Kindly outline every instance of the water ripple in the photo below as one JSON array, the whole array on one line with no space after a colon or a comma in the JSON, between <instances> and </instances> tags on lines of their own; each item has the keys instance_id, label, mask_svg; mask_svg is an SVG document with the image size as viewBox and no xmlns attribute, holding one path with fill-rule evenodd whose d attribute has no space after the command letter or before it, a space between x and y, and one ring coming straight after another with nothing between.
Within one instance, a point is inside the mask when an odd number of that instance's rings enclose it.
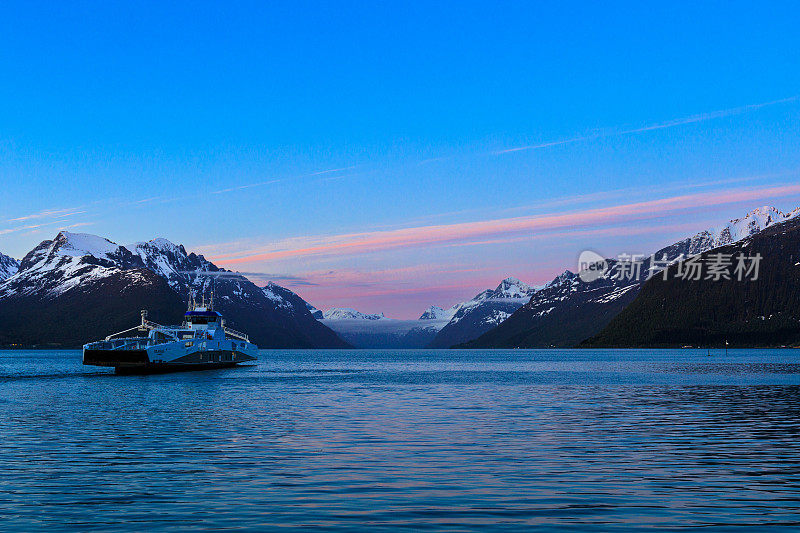
<instances>
[{"instance_id":1,"label":"water ripple","mask_svg":"<svg viewBox=\"0 0 800 533\"><path fill-rule=\"evenodd\" d=\"M433 529L453 531L542 528L616 531L637 528L705 527L715 529L776 526L794 530L800 524L800 360L794 351L731 351L729 356L688 351L485 351L263 352L257 366L219 371L150 376L118 376L81 367L79 352L0 351L0 529L161 530L240 528L250 530L282 527L331 529Z\"/></svg>"}]
</instances>

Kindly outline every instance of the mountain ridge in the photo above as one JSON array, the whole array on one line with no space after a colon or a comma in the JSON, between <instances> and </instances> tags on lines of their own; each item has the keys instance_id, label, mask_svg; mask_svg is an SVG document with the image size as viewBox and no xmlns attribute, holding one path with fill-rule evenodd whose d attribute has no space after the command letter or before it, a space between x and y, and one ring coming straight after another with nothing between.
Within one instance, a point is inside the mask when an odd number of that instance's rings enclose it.
<instances>
[{"instance_id":1,"label":"mountain ridge","mask_svg":"<svg viewBox=\"0 0 800 533\"><path fill-rule=\"evenodd\" d=\"M461 303L451 308L452 313L449 321L436 335L427 346L431 348L447 348L476 338L500 324L526 303L540 289L526 284L514 277L507 277L501 281L494 290L488 289L479 293L470 300Z\"/></svg>"},{"instance_id":2,"label":"mountain ridge","mask_svg":"<svg viewBox=\"0 0 800 533\"><path fill-rule=\"evenodd\" d=\"M618 314L636 298L644 280L632 280L620 275L620 265L616 259L607 259L608 271L600 278L590 282L583 281L579 275L567 270L534 294L529 302L496 327L473 340L460 344L460 348L517 348L573 347L602 330ZM715 228L702 231L665 247L643 260L641 268L645 273L656 266L650 263L653 258L670 263L682 256L689 256L739 241L775 225L800 217L800 207L786 214L773 207L766 206L749 211L744 217L732 220Z\"/></svg>"},{"instance_id":3,"label":"mountain ridge","mask_svg":"<svg viewBox=\"0 0 800 533\"><path fill-rule=\"evenodd\" d=\"M269 288L288 300L280 306L261 289L241 275L221 269L194 253L187 253L184 247L161 238L132 245L135 252L100 236L62 231L54 239L43 241L24 257L16 272L0 283L0 314L9 320L8 324L0 324L0 344L39 344L76 346L122 329L119 317L136 317L141 309L153 307L153 320L180 322L187 301L193 295L214 293L215 308L222 312L229 324L248 333L253 341L261 347L289 348L342 347L348 346L334 332L313 318L304 301L290 291L273 284ZM20 326L13 316L40 317L35 322L50 325L38 332ZM104 308L104 315L94 316L93 309ZM91 315L91 328L83 327ZM70 309L68 316L58 315L65 309Z\"/></svg>"}]
</instances>

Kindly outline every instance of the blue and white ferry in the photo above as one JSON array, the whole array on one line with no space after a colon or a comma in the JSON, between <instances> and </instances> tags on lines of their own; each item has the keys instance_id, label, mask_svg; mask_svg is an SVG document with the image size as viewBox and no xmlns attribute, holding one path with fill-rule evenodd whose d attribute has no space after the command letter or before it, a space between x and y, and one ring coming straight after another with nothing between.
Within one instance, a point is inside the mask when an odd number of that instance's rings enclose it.
<instances>
[{"instance_id":1,"label":"blue and white ferry","mask_svg":"<svg viewBox=\"0 0 800 533\"><path fill-rule=\"evenodd\" d=\"M250 342L248 335L226 327L222 315L212 309L212 304L196 306L192 304L184 316L184 323L179 326L163 326L147 320L147 311L141 311L141 324L127 330L110 335L103 340L83 345L83 365L115 367L116 373L149 373L224 368L257 359L258 347ZM136 330L147 332L146 336L124 336Z\"/></svg>"}]
</instances>

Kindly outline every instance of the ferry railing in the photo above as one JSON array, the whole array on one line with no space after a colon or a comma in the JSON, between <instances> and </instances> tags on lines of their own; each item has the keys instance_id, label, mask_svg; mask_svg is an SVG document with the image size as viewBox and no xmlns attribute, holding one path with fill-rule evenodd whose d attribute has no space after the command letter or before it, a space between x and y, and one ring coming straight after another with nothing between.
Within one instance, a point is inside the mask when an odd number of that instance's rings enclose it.
<instances>
[{"instance_id":1,"label":"ferry railing","mask_svg":"<svg viewBox=\"0 0 800 533\"><path fill-rule=\"evenodd\" d=\"M120 338L109 340L99 341L87 344L86 349L114 350L136 350L145 349L151 344L149 338L136 337L132 338Z\"/></svg>"},{"instance_id":2,"label":"ferry railing","mask_svg":"<svg viewBox=\"0 0 800 533\"><path fill-rule=\"evenodd\" d=\"M143 331L156 330L167 336L171 337L175 340L180 340L177 333L169 330L173 328L166 327L146 319L147 312L143 310L141 313L141 323L138 325L123 331L115 333L106 337L105 340L109 341L118 336L135 330Z\"/></svg>"},{"instance_id":3,"label":"ferry railing","mask_svg":"<svg viewBox=\"0 0 800 533\"><path fill-rule=\"evenodd\" d=\"M246 334L235 330L226 326L223 326L223 330L227 336L234 337L249 343L249 336Z\"/></svg>"}]
</instances>

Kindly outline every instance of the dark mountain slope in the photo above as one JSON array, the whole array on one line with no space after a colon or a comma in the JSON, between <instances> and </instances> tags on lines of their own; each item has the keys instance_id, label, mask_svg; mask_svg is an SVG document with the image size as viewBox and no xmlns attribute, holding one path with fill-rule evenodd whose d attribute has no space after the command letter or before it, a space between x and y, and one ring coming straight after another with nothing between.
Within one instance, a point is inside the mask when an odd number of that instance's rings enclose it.
<instances>
[{"instance_id":1,"label":"dark mountain slope","mask_svg":"<svg viewBox=\"0 0 800 533\"><path fill-rule=\"evenodd\" d=\"M575 273L566 272L532 297L530 302L507 319L499 326L487 332L474 341L458 346L466 348L566 347L572 347L603 327L635 298L640 284L630 281L624 283L612 278L617 271L613 262L608 275L589 283L582 282Z\"/></svg>"},{"instance_id":2,"label":"dark mountain slope","mask_svg":"<svg viewBox=\"0 0 800 533\"><path fill-rule=\"evenodd\" d=\"M18 295L0 300L0 346L14 345L60 347L78 347L85 343L131 327L140 321L140 310L147 309L151 320L162 323L180 323L186 305L163 279L148 270L128 270L115 272L96 280L89 280L56 298L46 298L36 294Z\"/></svg>"},{"instance_id":3,"label":"dark mountain slope","mask_svg":"<svg viewBox=\"0 0 800 533\"><path fill-rule=\"evenodd\" d=\"M572 347L589 337L596 335L621 311L636 298L646 276L636 279L618 275L619 264L614 260L607 260L610 268L600 279L587 283L574 274L568 271L533 295L530 301L498 326L473 341L459 346L468 348L509 348ZM731 221L719 228L704 231L659 250L654 255L657 261L674 261L682 255L693 255L716 247L733 243L787 220L793 220L800 215L800 209L785 214L772 207L763 207L752 211L742 218ZM649 272L652 261L648 258L642 262L642 272ZM663 264L654 265L655 270L663 269Z\"/></svg>"},{"instance_id":4,"label":"dark mountain slope","mask_svg":"<svg viewBox=\"0 0 800 533\"><path fill-rule=\"evenodd\" d=\"M309 348L323 347L328 348L346 348L351 346L339 337L335 332L317 320L313 315L308 303L292 291L274 283L270 282L261 289L268 302L271 302L280 315L287 318L290 322L289 326L293 330L299 331L301 337L296 343L305 342ZM281 323L279 319L275 317L275 323Z\"/></svg>"},{"instance_id":5,"label":"dark mountain slope","mask_svg":"<svg viewBox=\"0 0 800 533\"><path fill-rule=\"evenodd\" d=\"M758 281L722 280L686 280L676 277L679 265L670 268L668 281L657 276L646 283L636 299L599 333L581 344L588 347L626 347L723 346L726 340L733 346L770 346L797 345L800 341L800 220L795 219L769 228L739 243L715 249L700 256L703 261L713 261L713 256L718 253L751 256L759 254L763 257Z\"/></svg>"}]
</instances>

